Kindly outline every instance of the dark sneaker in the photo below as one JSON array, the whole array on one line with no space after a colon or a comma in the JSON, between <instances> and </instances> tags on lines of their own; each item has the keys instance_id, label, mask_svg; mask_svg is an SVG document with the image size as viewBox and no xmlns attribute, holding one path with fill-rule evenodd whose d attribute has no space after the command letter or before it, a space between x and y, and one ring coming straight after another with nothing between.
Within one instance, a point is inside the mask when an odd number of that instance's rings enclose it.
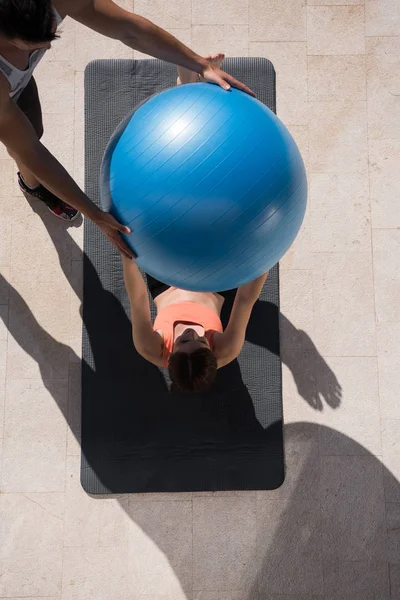
<instances>
[{"instance_id":1,"label":"dark sneaker","mask_svg":"<svg viewBox=\"0 0 400 600\"><path fill-rule=\"evenodd\" d=\"M23 192L44 202L50 212L58 218L70 222L76 219L80 213L74 208L68 205L48 190L41 184L33 189L28 187L25 183L20 173L18 173L18 181L20 188Z\"/></svg>"}]
</instances>

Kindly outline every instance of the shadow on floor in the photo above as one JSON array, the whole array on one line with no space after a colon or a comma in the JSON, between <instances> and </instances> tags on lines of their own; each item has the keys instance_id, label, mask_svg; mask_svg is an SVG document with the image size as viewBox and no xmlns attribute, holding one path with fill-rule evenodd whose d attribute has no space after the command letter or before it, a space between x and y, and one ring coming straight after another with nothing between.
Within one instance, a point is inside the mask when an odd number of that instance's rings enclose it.
<instances>
[{"instance_id":1,"label":"shadow on floor","mask_svg":"<svg viewBox=\"0 0 400 600\"><path fill-rule=\"evenodd\" d=\"M399 562L397 535L399 516L398 504L391 506L393 540L387 546L383 491L385 483L386 501L393 503L400 502L400 485L374 456L355 442L328 428L305 423L297 423L285 426L287 477L282 487L274 492L257 492L257 534L259 555L250 557L254 566L244 568L240 556L243 549L238 538L239 561L235 556L230 528L216 530L212 546L208 548L208 562L214 566L204 584L204 590L216 589L220 586L230 589L240 587L249 591L236 600L265 598L267 594L306 594L345 600L357 597L376 597L383 600L389 599L389 575L387 557L394 563ZM305 332L300 332L282 315L282 336L286 336L286 347L293 346L293 353L287 352L283 359L292 373L300 394L314 409L321 410L323 401L333 408L340 406L341 390L338 381ZM68 361L72 353L69 347L54 340L37 322L25 302L13 287L9 286L9 330L20 346L37 361L45 383L57 371L60 359ZM52 387L51 391L74 434L80 440L79 423L69 415L79 413L79 406L70 406L66 415L64 404ZM325 434L336 439L336 448L346 447L346 456L325 456L319 442ZM149 534L168 558L170 549L165 531L150 529ZM43 219L54 242L59 236L60 225L50 216L43 215ZM210 528L218 524L218 514L224 505L213 505L210 498L209 515ZM66 277L70 278L70 252L58 255ZM146 531L146 522L141 522L134 503L130 502L128 511L132 519ZM250 326L247 340L262 345L258 329ZM164 379L158 379L158 369L151 369L151 385L165 385ZM260 303L256 306L257 318L266 318L269 309ZM112 333L102 328L102 339L111 339L110 352L115 342ZM187 597L191 599L191 586L182 575L182 585ZM130 325L125 313L121 308L121 321L126 320L126 335L130 337ZM225 542L233 552L228 556L221 551ZM145 374L150 365L138 356ZM81 295L80 285L72 280L76 294ZM200 578L194 571L194 584L198 589ZM93 357L97 369L107 368ZM99 331L98 324L93 322L94 334ZM232 569L232 560L238 560L237 568ZM172 563L179 578L179 566ZM4 279L0 284L1 289L8 284ZM99 294L108 294L107 290L99 289ZM179 507L177 502L176 518L179 519ZM202 544L198 536L193 543ZM78 395L69 401L80 401ZM75 257L80 255L74 247Z\"/></svg>"}]
</instances>

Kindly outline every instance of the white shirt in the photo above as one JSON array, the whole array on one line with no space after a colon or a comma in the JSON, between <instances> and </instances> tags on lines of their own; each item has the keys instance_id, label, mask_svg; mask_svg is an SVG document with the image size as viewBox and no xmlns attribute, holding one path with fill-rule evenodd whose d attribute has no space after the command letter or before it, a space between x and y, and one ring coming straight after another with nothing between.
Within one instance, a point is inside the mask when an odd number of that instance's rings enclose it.
<instances>
[{"instance_id":1,"label":"white shirt","mask_svg":"<svg viewBox=\"0 0 400 600\"><path fill-rule=\"evenodd\" d=\"M9 82L11 87L10 92L10 96L15 102L29 82L32 76L34 70L46 52L46 49L39 49L34 51L30 54L28 67L24 70L19 69L7 61L4 57L0 55L0 71L6 78ZM62 19L54 7L53 10L56 18L57 26L62 22Z\"/></svg>"}]
</instances>

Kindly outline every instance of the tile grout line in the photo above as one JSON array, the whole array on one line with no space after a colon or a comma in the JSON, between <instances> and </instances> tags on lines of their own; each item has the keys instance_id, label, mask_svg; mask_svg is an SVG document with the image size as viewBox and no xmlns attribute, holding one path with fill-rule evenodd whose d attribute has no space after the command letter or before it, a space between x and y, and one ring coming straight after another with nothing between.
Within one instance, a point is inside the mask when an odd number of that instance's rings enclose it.
<instances>
[{"instance_id":1,"label":"tile grout line","mask_svg":"<svg viewBox=\"0 0 400 600\"><path fill-rule=\"evenodd\" d=\"M380 444L382 450L382 411L380 391L379 363L378 348L378 337L377 326L378 322L376 308L376 291L375 274L373 230L372 221L372 196L370 170L370 144L368 110L368 93L367 70L367 49L365 48L364 60L365 78L366 117L367 149L367 162L368 160L367 171L368 190L369 214L370 235L371 243L371 260L372 274L373 300L375 323L375 349L376 355L378 394L379 415L380 431ZM364 13L364 35L366 39L366 29L365 10Z\"/></svg>"},{"instance_id":2,"label":"tile grout line","mask_svg":"<svg viewBox=\"0 0 400 600\"><path fill-rule=\"evenodd\" d=\"M365 87L366 109L367 152L368 167L367 171L370 226L372 275L373 293L374 312L375 320L375 338L377 386L379 413L380 437L379 437L381 452L381 467L383 498L383 507L385 534L385 545L388 549L388 537L387 516L385 492L384 477L384 462L382 436L382 417L381 388L379 362L378 349L378 334L377 327L378 323L376 309L376 293L375 274L374 251L374 247L372 217L372 197L370 167L370 145L368 109L369 100L368 96L367 45L365 44L364 64L365 72ZM392 595L391 591L390 562L387 556L387 575L388 581L390 598ZM365 41L367 43L365 10L364 8L364 33Z\"/></svg>"},{"instance_id":3,"label":"tile grout line","mask_svg":"<svg viewBox=\"0 0 400 600\"><path fill-rule=\"evenodd\" d=\"M61 552L61 570L60 597L63 598L64 594L64 569L65 547L66 519L66 501L67 497L66 493L68 470L68 444L70 427L69 423L70 409L70 390L71 384L70 357L70 353L68 354L67 389L67 403L66 424L65 457L64 482L63 526ZM73 59L72 61L74 85L73 86L73 96L72 100L73 106L73 133L72 150L73 154L72 163L72 175L75 181L75 161L76 157L75 144L76 114L76 63L75 59L76 43L76 25L74 22L73 27L73 37L72 41L74 49ZM71 327L71 317L72 289L69 284L69 296L68 300L69 308L69 322ZM72 271L72 254L70 251L69 256L69 260L70 274ZM71 341L69 335L69 346L71 351ZM68 229L64 233L69 236ZM72 250L72 246L70 242L70 250Z\"/></svg>"},{"instance_id":4,"label":"tile grout line","mask_svg":"<svg viewBox=\"0 0 400 600\"><path fill-rule=\"evenodd\" d=\"M310 125L309 102L309 53L308 42L309 38L308 25L308 7L306 2L305 9L306 39L306 65L307 105L307 138L308 146L307 167L310 163L310 134L309 129ZM322 459L321 450L321 428L320 424L317 424L317 434L316 439L317 443L318 473L318 482L320 482L321 476L321 463ZM312 311L312 324L313 334L315 331L315 320L314 285L314 267L311 271L311 280L312 288L311 293L313 310ZM322 590L323 594L325 594L325 579L323 565L324 547L322 538L321 543L322 558L321 556L321 568ZM322 501L321 496L319 493L318 509L320 517L322 514ZM311 210L311 204L310 206L310 212ZM313 267L315 266L313 261Z\"/></svg>"}]
</instances>

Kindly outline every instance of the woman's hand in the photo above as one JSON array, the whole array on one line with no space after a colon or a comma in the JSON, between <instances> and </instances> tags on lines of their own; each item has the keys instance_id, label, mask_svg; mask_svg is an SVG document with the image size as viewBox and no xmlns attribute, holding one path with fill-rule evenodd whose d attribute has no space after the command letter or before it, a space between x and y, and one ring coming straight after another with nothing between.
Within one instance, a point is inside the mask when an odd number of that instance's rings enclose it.
<instances>
[{"instance_id":1,"label":"woman's hand","mask_svg":"<svg viewBox=\"0 0 400 600\"><path fill-rule=\"evenodd\" d=\"M218 68L209 61L204 68L201 74L205 81L219 85L226 90L230 90L231 86L241 90L245 92L254 97L255 97L255 93L249 88L245 85L237 80L232 76Z\"/></svg>"},{"instance_id":2,"label":"woman's hand","mask_svg":"<svg viewBox=\"0 0 400 600\"><path fill-rule=\"evenodd\" d=\"M100 215L96 217L95 222L121 254L131 259L137 257L134 252L130 249L121 236L121 232L128 235L132 232L128 227L121 224L109 213L100 210Z\"/></svg>"}]
</instances>

